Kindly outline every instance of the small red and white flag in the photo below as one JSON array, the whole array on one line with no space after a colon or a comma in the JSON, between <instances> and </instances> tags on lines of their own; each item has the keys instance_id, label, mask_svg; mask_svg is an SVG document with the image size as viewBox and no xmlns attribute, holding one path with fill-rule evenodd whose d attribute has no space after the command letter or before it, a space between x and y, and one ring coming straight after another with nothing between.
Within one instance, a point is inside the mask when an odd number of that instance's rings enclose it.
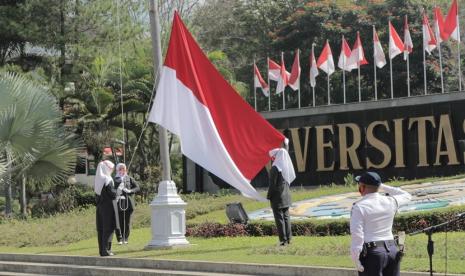
<instances>
[{"instance_id":1,"label":"small red and white flag","mask_svg":"<svg viewBox=\"0 0 465 276\"><path fill-rule=\"evenodd\" d=\"M285 87L289 85L289 78L290 74L285 68L284 59L284 55L285 54L281 53L281 60L280 73L277 85L276 93L278 94L285 91Z\"/></svg>"},{"instance_id":2,"label":"small red and white flag","mask_svg":"<svg viewBox=\"0 0 465 276\"><path fill-rule=\"evenodd\" d=\"M311 87L315 87L316 85L316 78L319 74L318 68L314 53L314 47L312 44L312 48L310 58L310 81Z\"/></svg>"},{"instance_id":3,"label":"small red and white flag","mask_svg":"<svg viewBox=\"0 0 465 276\"><path fill-rule=\"evenodd\" d=\"M351 67L355 66L355 68L358 68L359 66L368 64L368 62L365 57L361 41L359 32L357 30L357 35L355 43L354 43L350 58L349 58L348 62Z\"/></svg>"},{"instance_id":4,"label":"small red and white flag","mask_svg":"<svg viewBox=\"0 0 465 276\"><path fill-rule=\"evenodd\" d=\"M435 34L437 45L442 42L446 40L447 40L448 37L445 35L444 30L444 21L442 13L439 7L435 7L433 10L434 21L433 24Z\"/></svg>"},{"instance_id":5,"label":"small red and white flag","mask_svg":"<svg viewBox=\"0 0 465 276\"><path fill-rule=\"evenodd\" d=\"M289 81L288 85L295 91L300 89L300 79L301 71L299 55L300 52L301 51L297 50L295 56L293 64L289 78Z\"/></svg>"},{"instance_id":6,"label":"small red and white flag","mask_svg":"<svg viewBox=\"0 0 465 276\"><path fill-rule=\"evenodd\" d=\"M393 26L389 20L389 57L391 60L396 56L400 54L404 51L404 44Z\"/></svg>"},{"instance_id":7,"label":"small red and white flag","mask_svg":"<svg viewBox=\"0 0 465 276\"><path fill-rule=\"evenodd\" d=\"M357 67L354 68L350 66L348 61L351 55L351 50L344 36L342 36L341 50L340 55L338 61L338 68L350 72L351 70L356 68Z\"/></svg>"},{"instance_id":8,"label":"small red and white flag","mask_svg":"<svg viewBox=\"0 0 465 276\"><path fill-rule=\"evenodd\" d=\"M268 58L268 76L270 80L277 81L281 78L280 77L281 66L272 60Z\"/></svg>"},{"instance_id":9,"label":"small red and white flag","mask_svg":"<svg viewBox=\"0 0 465 276\"><path fill-rule=\"evenodd\" d=\"M173 21L171 35L165 60L162 68L154 104L150 112L149 121L159 124L179 137L182 153L199 165L239 190L244 196L261 200L266 200L251 186L250 181L270 160L269 151L280 147L286 138L265 120L247 103L243 100L230 84L226 81L212 64L197 44L176 12Z\"/></svg>"},{"instance_id":10,"label":"small red and white flag","mask_svg":"<svg viewBox=\"0 0 465 276\"><path fill-rule=\"evenodd\" d=\"M328 41L326 41L326 43L318 59L317 64L318 68L325 72L329 77L335 70L334 62L331 49Z\"/></svg>"},{"instance_id":11,"label":"small red and white flag","mask_svg":"<svg viewBox=\"0 0 465 276\"><path fill-rule=\"evenodd\" d=\"M430 26L428 18L424 12L423 17L422 24L423 42L423 46L426 52L430 53L436 48L437 42L435 38L435 36Z\"/></svg>"},{"instance_id":12,"label":"small red and white flag","mask_svg":"<svg viewBox=\"0 0 465 276\"><path fill-rule=\"evenodd\" d=\"M265 82L261 75L259 70L255 63L254 64L254 89L259 88L261 88L262 91L265 96L268 97L269 95L269 87L267 82Z\"/></svg>"},{"instance_id":13,"label":"small red and white flag","mask_svg":"<svg viewBox=\"0 0 465 276\"><path fill-rule=\"evenodd\" d=\"M408 20L407 15L405 15L404 26L404 60L407 60L407 56L413 51L413 44L410 33L408 24Z\"/></svg>"},{"instance_id":14,"label":"small red and white flag","mask_svg":"<svg viewBox=\"0 0 465 276\"><path fill-rule=\"evenodd\" d=\"M380 68L384 67L386 65L386 61L384 52L381 44L376 31L375 26L373 26L373 37L374 57L374 61L377 67Z\"/></svg>"},{"instance_id":15,"label":"small red and white flag","mask_svg":"<svg viewBox=\"0 0 465 276\"><path fill-rule=\"evenodd\" d=\"M453 1L446 18L444 22L444 29L443 27L444 36L448 38L449 37L457 41L460 41L459 22L458 11L458 7L457 0L453 0Z\"/></svg>"}]
</instances>

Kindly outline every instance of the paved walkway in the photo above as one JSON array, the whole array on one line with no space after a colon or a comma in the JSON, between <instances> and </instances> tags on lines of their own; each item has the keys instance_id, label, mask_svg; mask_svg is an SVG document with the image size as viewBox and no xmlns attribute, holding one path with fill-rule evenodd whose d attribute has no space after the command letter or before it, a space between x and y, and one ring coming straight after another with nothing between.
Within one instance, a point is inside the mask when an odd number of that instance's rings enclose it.
<instances>
[{"instance_id":1,"label":"paved walkway","mask_svg":"<svg viewBox=\"0 0 465 276\"><path fill-rule=\"evenodd\" d=\"M87 275L118 276L173 275L200 276L233 275L237 276L256 275L283 276L357 276L356 272L351 269L324 267L297 266L283 265L261 264L231 263L225 263L198 261L161 260L141 259L132 259L112 257L103 258L99 257L68 256L50 255L15 254L6 254L0 253L0 275ZM402 272L401 275L410 276L425 276L429 273Z\"/></svg>"}]
</instances>

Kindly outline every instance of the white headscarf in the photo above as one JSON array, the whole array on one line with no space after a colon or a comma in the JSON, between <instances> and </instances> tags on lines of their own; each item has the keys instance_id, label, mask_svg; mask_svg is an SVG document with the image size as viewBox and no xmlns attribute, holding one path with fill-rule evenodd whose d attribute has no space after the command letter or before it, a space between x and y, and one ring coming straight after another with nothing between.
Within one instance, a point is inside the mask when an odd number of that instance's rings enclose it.
<instances>
[{"instance_id":1,"label":"white headscarf","mask_svg":"<svg viewBox=\"0 0 465 276\"><path fill-rule=\"evenodd\" d=\"M270 151L269 154L270 157L274 157L275 159L272 164L272 166L276 166L277 168L281 173L285 181L290 185L294 180L296 177L295 172L292 161L287 151L283 148L277 148Z\"/></svg>"},{"instance_id":2,"label":"white headscarf","mask_svg":"<svg viewBox=\"0 0 465 276\"><path fill-rule=\"evenodd\" d=\"M121 175L119 171L119 170L121 167L125 167L126 169L126 165L123 163L118 163L116 166L116 175L114 176L122 178L127 175L127 170L126 173L123 175Z\"/></svg>"},{"instance_id":3,"label":"white headscarf","mask_svg":"<svg viewBox=\"0 0 465 276\"><path fill-rule=\"evenodd\" d=\"M94 190L96 194L100 195L103 187L107 185L112 181L111 174L114 167L114 165L111 161L107 160L104 160L99 163L97 167L95 178L94 186Z\"/></svg>"}]
</instances>

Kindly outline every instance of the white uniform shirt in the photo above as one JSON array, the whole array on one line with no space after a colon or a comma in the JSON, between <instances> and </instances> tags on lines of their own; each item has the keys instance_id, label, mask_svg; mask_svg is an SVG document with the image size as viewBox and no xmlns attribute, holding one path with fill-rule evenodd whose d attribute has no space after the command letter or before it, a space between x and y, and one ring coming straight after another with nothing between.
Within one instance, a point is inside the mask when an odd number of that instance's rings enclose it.
<instances>
[{"instance_id":1,"label":"white uniform shirt","mask_svg":"<svg viewBox=\"0 0 465 276\"><path fill-rule=\"evenodd\" d=\"M350 221L351 243L351 257L355 263L358 259L364 243L375 241L389 240L393 240L392 227L394 217L400 205L408 203L411 199L411 195L399 188L392 187L387 185L381 184L380 187L380 191L384 191L390 195L386 196L379 193L373 193L367 194L360 200L355 203L352 208Z\"/></svg>"}]
</instances>

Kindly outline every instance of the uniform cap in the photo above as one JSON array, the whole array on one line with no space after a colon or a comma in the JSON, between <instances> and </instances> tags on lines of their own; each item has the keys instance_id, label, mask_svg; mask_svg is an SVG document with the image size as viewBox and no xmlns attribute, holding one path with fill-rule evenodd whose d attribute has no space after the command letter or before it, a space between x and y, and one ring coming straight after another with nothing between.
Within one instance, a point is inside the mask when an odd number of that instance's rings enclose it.
<instances>
[{"instance_id":1,"label":"uniform cap","mask_svg":"<svg viewBox=\"0 0 465 276\"><path fill-rule=\"evenodd\" d=\"M361 175L356 177L355 176L355 181L359 183L363 183L367 185L378 186L380 186L382 182L380 177L377 173L373 172L366 172Z\"/></svg>"}]
</instances>

